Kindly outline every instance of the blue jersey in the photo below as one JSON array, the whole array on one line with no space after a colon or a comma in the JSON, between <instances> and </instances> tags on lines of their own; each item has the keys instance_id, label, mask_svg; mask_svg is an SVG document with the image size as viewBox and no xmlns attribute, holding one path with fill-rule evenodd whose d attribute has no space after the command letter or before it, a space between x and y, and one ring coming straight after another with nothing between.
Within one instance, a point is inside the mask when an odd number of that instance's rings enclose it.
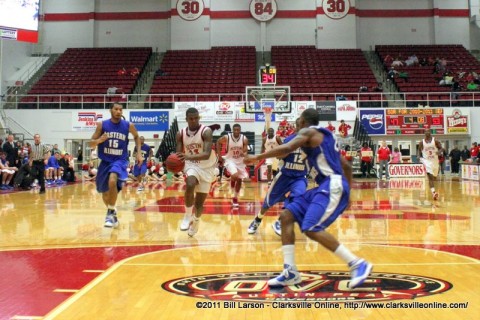
<instances>
[{"instance_id":1,"label":"blue jersey","mask_svg":"<svg viewBox=\"0 0 480 320\"><path fill-rule=\"evenodd\" d=\"M118 160L128 160L128 142L129 126L129 122L121 119L119 123L113 123L110 119L102 121L102 134L107 132L108 139L102 143L98 145L98 155L101 160L109 162L114 162Z\"/></svg>"},{"instance_id":2,"label":"blue jersey","mask_svg":"<svg viewBox=\"0 0 480 320\"><path fill-rule=\"evenodd\" d=\"M59 163L56 157L52 155L53 156L50 156L47 162L47 168L59 168Z\"/></svg>"},{"instance_id":3,"label":"blue jersey","mask_svg":"<svg viewBox=\"0 0 480 320\"><path fill-rule=\"evenodd\" d=\"M325 178L334 175L343 175L343 171L341 163L340 155L336 140L332 133L327 128L312 127L323 134L323 140L320 146L312 148L302 148L307 155L308 164L316 171L315 181L319 186Z\"/></svg>"},{"instance_id":4,"label":"blue jersey","mask_svg":"<svg viewBox=\"0 0 480 320\"><path fill-rule=\"evenodd\" d=\"M298 177L302 177L306 176L307 172L306 159L307 155L300 147L293 152L286 156L283 160L283 165L281 169L282 174L288 177L292 177L293 178ZM285 138L284 143L287 143L296 137L296 133Z\"/></svg>"},{"instance_id":5,"label":"blue jersey","mask_svg":"<svg viewBox=\"0 0 480 320\"><path fill-rule=\"evenodd\" d=\"M141 152L144 158L144 160L143 164L147 165L146 164L146 163L150 154L151 147L149 145L145 144L144 144L142 145L141 146Z\"/></svg>"}]
</instances>

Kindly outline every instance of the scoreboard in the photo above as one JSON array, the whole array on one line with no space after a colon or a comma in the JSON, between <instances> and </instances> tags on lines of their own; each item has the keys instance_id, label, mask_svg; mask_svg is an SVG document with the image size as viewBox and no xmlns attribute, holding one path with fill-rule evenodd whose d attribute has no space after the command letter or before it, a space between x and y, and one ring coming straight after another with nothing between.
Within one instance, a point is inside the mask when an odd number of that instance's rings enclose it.
<instances>
[{"instance_id":1,"label":"scoreboard","mask_svg":"<svg viewBox=\"0 0 480 320\"><path fill-rule=\"evenodd\" d=\"M261 66L259 70L259 79L260 85L275 85L276 83L277 70L275 66L271 66L267 65L268 66Z\"/></svg>"},{"instance_id":2,"label":"scoreboard","mask_svg":"<svg viewBox=\"0 0 480 320\"><path fill-rule=\"evenodd\" d=\"M410 135L417 134L423 134L425 129L430 127L432 134L445 134L444 121L444 112L443 108L430 108L428 109L386 109L386 134Z\"/></svg>"}]
</instances>

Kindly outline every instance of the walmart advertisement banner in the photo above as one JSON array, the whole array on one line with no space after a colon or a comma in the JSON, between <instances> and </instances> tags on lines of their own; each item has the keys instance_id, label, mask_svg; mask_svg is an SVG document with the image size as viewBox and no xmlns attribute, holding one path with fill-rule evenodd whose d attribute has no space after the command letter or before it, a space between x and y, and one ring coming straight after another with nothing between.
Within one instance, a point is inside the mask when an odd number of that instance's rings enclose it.
<instances>
[{"instance_id":1,"label":"walmart advertisement banner","mask_svg":"<svg viewBox=\"0 0 480 320\"><path fill-rule=\"evenodd\" d=\"M169 128L169 111L129 111L129 121L133 123L138 131L167 131Z\"/></svg>"},{"instance_id":2,"label":"walmart advertisement banner","mask_svg":"<svg viewBox=\"0 0 480 320\"><path fill-rule=\"evenodd\" d=\"M360 109L360 119L361 123L369 135L384 135L386 131L385 128L385 111L377 109Z\"/></svg>"}]
</instances>

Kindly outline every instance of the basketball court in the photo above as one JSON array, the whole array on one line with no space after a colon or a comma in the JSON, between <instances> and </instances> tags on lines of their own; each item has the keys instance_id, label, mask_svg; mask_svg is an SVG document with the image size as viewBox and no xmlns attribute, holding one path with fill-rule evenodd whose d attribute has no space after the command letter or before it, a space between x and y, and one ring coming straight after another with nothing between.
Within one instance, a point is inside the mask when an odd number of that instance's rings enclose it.
<instances>
[{"instance_id":1,"label":"basketball court","mask_svg":"<svg viewBox=\"0 0 480 320\"><path fill-rule=\"evenodd\" d=\"M390 318L443 319L475 319L480 312L480 296L475 285L480 279L479 184L447 177L439 180L440 201L433 203L425 179L394 179L387 181L372 179L356 179L352 196L352 206L329 229L356 254L374 262L373 273L363 286L350 292L347 287L349 276L346 266L332 254L297 232L296 257L303 281L300 285L279 289L268 288L265 281L282 271L282 255L280 239L270 227L280 209L277 205L264 220L255 236L247 234L247 228L260 206L267 189L267 183L247 182L242 190L239 209L231 209L231 190L228 182L216 188L208 198L198 234L192 239L179 229L183 214L183 183L148 184L144 192L136 192L136 184L129 184L120 194L118 204L120 227L114 230L102 227L105 211L100 195L96 193L94 183L88 182L48 189L44 196L32 191L2 194L1 224L2 246L0 265L2 273L0 299L0 319L187 319L193 317L200 319L382 319Z\"/></svg>"}]
</instances>

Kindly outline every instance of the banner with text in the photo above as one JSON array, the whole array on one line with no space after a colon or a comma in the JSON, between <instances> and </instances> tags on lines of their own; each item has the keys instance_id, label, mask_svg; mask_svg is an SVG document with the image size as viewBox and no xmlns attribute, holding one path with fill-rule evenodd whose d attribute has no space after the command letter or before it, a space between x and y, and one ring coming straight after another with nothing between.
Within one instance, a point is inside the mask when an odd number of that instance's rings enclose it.
<instances>
[{"instance_id":1,"label":"banner with text","mask_svg":"<svg viewBox=\"0 0 480 320\"><path fill-rule=\"evenodd\" d=\"M446 129L448 134L469 134L470 132L469 118L470 118L470 108L444 108L445 115L446 119Z\"/></svg>"},{"instance_id":2,"label":"banner with text","mask_svg":"<svg viewBox=\"0 0 480 320\"><path fill-rule=\"evenodd\" d=\"M169 127L169 111L134 111L130 110L129 115L129 121L133 123L138 131L167 131Z\"/></svg>"},{"instance_id":3,"label":"banner with text","mask_svg":"<svg viewBox=\"0 0 480 320\"><path fill-rule=\"evenodd\" d=\"M381 109L360 109L359 115L361 123L369 135L385 135L385 111Z\"/></svg>"},{"instance_id":4,"label":"banner with text","mask_svg":"<svg viewBox=\"0 0 480 320\"><path fill-rule=\"evenodd\" d=\"M104 117L102 112L94 112L96 111L88 112L84 112L76 111L72 113L72 131L95 131L97 122L99 121L103 121Z\"/></svg>"},{"instance_id":5,"label":"banner with text","mask_svg":"<svg viewBox=\"0 0 480 320\"><path fill-rule=\"evenodd\" d=\"M336 101L336 114L337 120L351 121L355 121L357 114L357 101Z\"/></svg>"}]
</instances>

